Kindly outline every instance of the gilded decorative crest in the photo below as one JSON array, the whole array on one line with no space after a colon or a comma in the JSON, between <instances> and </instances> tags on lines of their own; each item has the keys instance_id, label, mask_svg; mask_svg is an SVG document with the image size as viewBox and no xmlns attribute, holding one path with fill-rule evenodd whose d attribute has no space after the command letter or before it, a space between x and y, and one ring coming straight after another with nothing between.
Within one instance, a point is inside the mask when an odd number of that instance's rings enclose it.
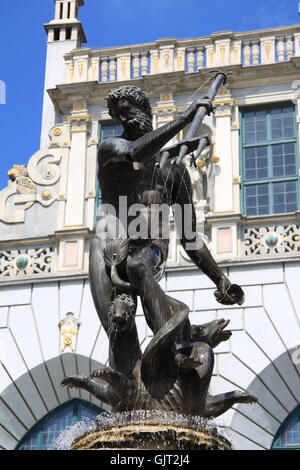
<instances>
[{"instance_id":1,"label":"gilded decorative crest","mask_svg":"<svg viewBox=\"0 0 300 470\"><path fill-rule=\"evenodd\" d=\"M78 329L80 325L79 319L75 318L73 312L68 312L66 318L59 322L60 333L61 335L61 343L60 347L61 353L68 352L75 352Z\"/></svg>"}]
</instances>

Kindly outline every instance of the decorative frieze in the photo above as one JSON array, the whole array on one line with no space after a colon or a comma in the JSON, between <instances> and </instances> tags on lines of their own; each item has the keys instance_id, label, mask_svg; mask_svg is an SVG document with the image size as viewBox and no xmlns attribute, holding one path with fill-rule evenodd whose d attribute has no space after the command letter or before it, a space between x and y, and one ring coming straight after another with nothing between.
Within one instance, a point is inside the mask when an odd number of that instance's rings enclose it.
<instances>
[{"instance_id":1,"label":"decorative frieze","mask_svg":"<svg viewBox=\"0 0 300 470\"><path fill-rule=\"evenodd\" d=\"M43 247L27 248L14 248L0 251L0 278L3 278L15 276L21 277L39 274L47 274L53 272L54 268L55 250L55 246L41 246Z\"/></svg>"},{"instance_id":2,"label":"decorative frieze","mask_svg":"<svg viewBox=\"0 0 300 470\"><path fill-rule=\"evenodd\" d=\"M284 224L280 225L272 225L266 226L246 227L244 230L244 238L242 242L242 257L270 256L270 257L283 255L287 253L290 254L294 253L299 255L300 249L300 228L298 224Z\"/></svg>"}]
</instances>

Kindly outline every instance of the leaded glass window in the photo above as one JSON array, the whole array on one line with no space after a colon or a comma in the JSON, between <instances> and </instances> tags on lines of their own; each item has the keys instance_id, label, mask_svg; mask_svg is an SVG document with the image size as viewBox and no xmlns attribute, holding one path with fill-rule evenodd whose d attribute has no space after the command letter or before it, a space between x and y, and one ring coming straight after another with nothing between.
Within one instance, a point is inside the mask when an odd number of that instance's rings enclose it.
<instances>
[{"instance_id":1,"label":"leaded glass window","mask_svg":"<svg viewBox=\"0 0 300 470\"><path fill-rule=\"evenodd\" d=\"M273 443L272 448L277 449L293 449L300 450L300 407L299 407L288 417L280 428L275 438Z\"/></svg>"},{"instance_id":2,"label":"leaded glass window","mask_svg":"<svg viewBox=\"0 0 300 470\"><path fill-rule=\"evenodd\" d=\"M95 417L104 411L86 402L79 400L73 400L61 406L52 412L37 424L22 440L17 449L20 450L43 450L52 449L54 444L60 433L68 427L83 419L91 420L97 418Z\"/></svg>"},{"instance_id":3,"label":"leaded glass window","mask_svg":"<svg viewBox=\"0 0 300 470\"><path fill-rule=\"evenodd\" d=\"M299 165L297 130L294 105L287 103L275 105L268 105L258 108L247 108L241 110L241 158L242 180L242 205L245 215L252 216L293 212L298 209L299 191L298 179Z\"/></svg>"}]
</instances>

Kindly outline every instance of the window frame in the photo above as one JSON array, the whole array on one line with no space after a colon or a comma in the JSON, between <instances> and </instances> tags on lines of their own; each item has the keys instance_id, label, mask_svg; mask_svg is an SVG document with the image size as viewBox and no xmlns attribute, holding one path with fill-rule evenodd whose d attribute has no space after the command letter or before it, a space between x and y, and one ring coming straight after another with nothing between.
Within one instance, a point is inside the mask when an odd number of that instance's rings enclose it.
<instances>
[{"instance_id":1,"label":"window frame","mask_svg":"<svg viewBox=\"0 0 300 470\"><path fill-rule=\"evenodd\" d=\"M42 448L43 444L43 431L45 426L47 422L64 409L72 407L72 426L78 422L79 416L79 410L81 405L89 408L94 411L99 415L106 412L104 410L91 403L84 400L78 399L73 399L59 406L50 412L30 429L16 446L16 450L46 450ZM38 433L37 440L37 449L25 449L23 448L30 439L35 433Z\"/></svg>"},{"instance_id":2,"label":"window frame","mask_svg":"<svg viewBox=\"0 0 300 470\"><path fill-rule=\"evenodd\" d=\"M298 114L298 106L289 101L284 101L256 105L242 106L239 107L239 122L240 126L239 137L239 160L241 180L240 185L240 201L241 213L247 217L262 217L270 215L289 214L294 212L283 212L285 213L274 212L274 200L273 185L277 183L296 182L297 205L296 212L300 207L300 194L299 175L300 167L299 144L297 116ZM288 144L289 143L295 144L295 154L296 174L293 176L273 176L272 153L271 150L274 145ZM271 117L270 110L282 107L288 105L294 107L293 113L294 117L293 121L294 125L294 137L290 138L275 139L271 139ZM260 111L261 110L267 111L267 139L253 143L244 143L244 115L245 111L252 112ZM246 180L245 175L245 149L252 148L258 148L260 147L267 147L267 161L268 175L272 175L265 178L259 178ZM263 185L268 184L268 212L265 214L248 215L246 212L246 187Z\"/></svg>"},{"instance_id":3,"label":"window frame","mask_svg":"<svg viewBox=\"0 0 300 470\"><path fill-rule=\"evenodd\" d=\"M280 427L275 436L272 445L272 450L300 450L300 441L299 444L292 444L284 446L279 446L278 444L283 435L284 434L295 417L297 417L298 421L298 427L299 437L300 435L300 406L298 406L285 420Z\"/></svg>"},{"instance_id":4,"label":"window frame","mask_svg":"<svg viewBox=\"0 0 300 470\"><path fill-rule=\"evenodd\" d=\"M96 169L95 186L96 190L95 192L96 196L95 200L94 217L94 223L96 224L98 219L97 218L97 210L99 206L100 206L102 202L101 197L101 193L100 186L98 180L98 152L100 144L103 142L103 127L105 127L105 125L110 126L108 125L113 126L120 127L121 132L123 133L123 129L121 125L115 121L111 119L106 119L108 120L103 120L98 122L98 138L97 159Z\"/></svg>"}]
</instances>

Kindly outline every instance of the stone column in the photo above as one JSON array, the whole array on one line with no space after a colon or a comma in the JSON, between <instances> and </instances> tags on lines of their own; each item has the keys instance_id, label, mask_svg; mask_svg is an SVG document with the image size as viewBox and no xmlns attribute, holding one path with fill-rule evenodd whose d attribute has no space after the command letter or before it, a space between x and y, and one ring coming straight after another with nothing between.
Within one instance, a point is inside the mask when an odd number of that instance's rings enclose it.
<instances>
[{"instance_id":1,"label":"stone column","mask_svg":"<svg viewBox=\"0 0 300 470\"><path fill-rule=\"evenodd\" d=\"M260 63L260 59L259 40L253 40L252 43L252 63L253 65L257 65Z\"/></svg>"},{"instance_id":2,"label":"stone column","mask_svg":"<svg viewBox=\"0 0 300 470\"><path fill-rule=\"evenodd\" d=\"M194 69L195 65L195 49L193 48L188 48L187 51L188 55L187 62L187 71L188 73L192 73L196 70Z\"/></svg>"},{"instance_id":3,"label":"stone column","mask_svg":"<svg viewBox=\"0 0 300 470\"><path fill-rule=\"evenodd\" d=\"M108 80L108 60L107 58L103 58L101 62L101 81L103 82L107 82Z\"/></svg>"},{"instance_id":4,"label":"stone column","mask_svg":"<svg viewBox=\"0 0 300 470\"><path fill-rule=\"evenodd\" d=\"M287 60L290 60L294 55L294 51L293 36L292 34L285 36L286 42L286 46Z\"/></svg>"},{"instance_id":5,"label":"stone column","mask_svg":"<svg viewBox=\"0 0 300 470\"><path fill-rule=\"evenodd\" d=\"M138 53L134 53L132 54L133 58L133 79L140 78L140 54Z\"/></svg>"},{"instance_id":6,"label":"stone column","mask_svg":"<svg viewBox=\"0 0 300 470\"><path fill-rule=\"evenodd\" d=\"M198 70L204 67L204 55L205 47L203 46L201 46L196 48L197 54L197 70Z\"/></svg>"},{"instance_id":7,"label":"stone column","mask_svg":"<svg viewBox=\"0 0 300 470\"><path fill-rule=\"evenodd\" d=\"M244 47L244 66L250 66L251 64L251 43L250 41L246 41L243 43Z\"/></svg>"},{"instance_id":8,"label":"stone column","mask_svg":"<svg viewBox=\"0 0 300 470\"><path fill-rule=\"evenodd\" d=\"M148 55L149 55L148 51L146 51L141 53L141 70L142 76L148 74Z\"/></svg>"},{"instance_id":9,"label":"stone column","mask_svg":"<svg viewBox=\"0 0 300 470\"><path fill-rule=\"evenodd\" d=\"M284 36L279 36L281 37L277 37L277 46L278 62L284 62L285 60L285 40Z\"/></svg>"},{"instance_id":10,"label":"stone column","mask_svg":"<svg viewBox=\"0 0 300 470\"><path fill-rule=\"evenodd\" d=\"M116 81L117 79L117 65L116 58L110 58L109 67L109 73L110 81Z\"/></svg>"}]
</instances>

